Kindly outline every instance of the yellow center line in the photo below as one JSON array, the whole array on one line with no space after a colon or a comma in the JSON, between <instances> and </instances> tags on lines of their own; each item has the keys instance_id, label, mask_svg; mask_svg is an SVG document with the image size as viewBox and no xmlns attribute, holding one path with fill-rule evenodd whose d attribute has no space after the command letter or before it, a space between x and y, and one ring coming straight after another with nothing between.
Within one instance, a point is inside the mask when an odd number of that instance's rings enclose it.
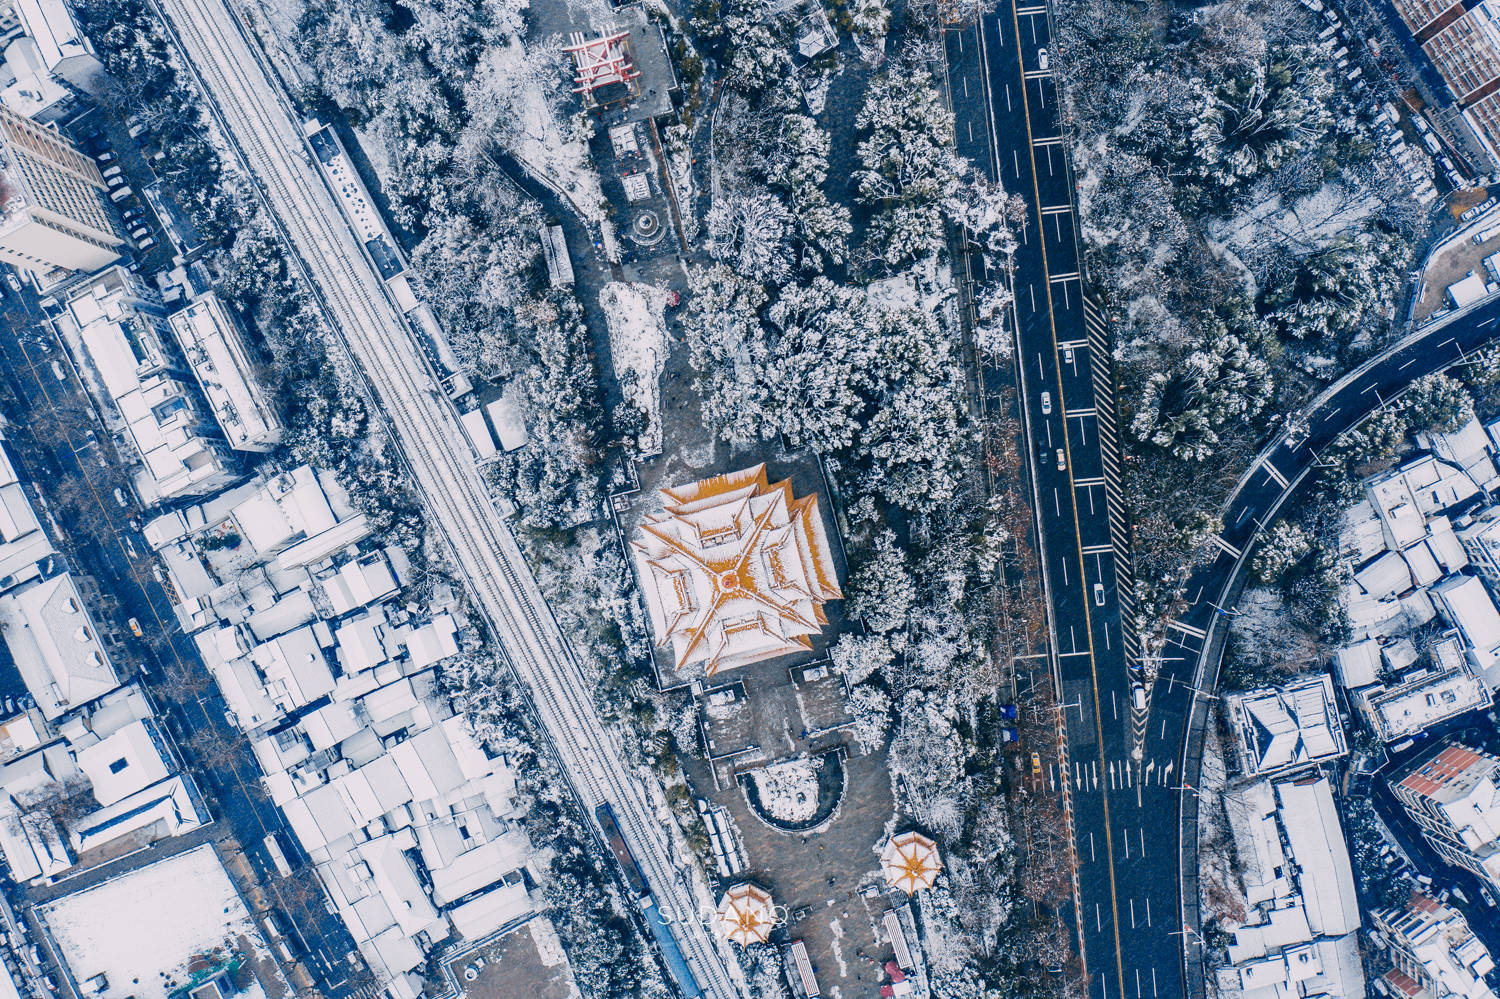
<instances>
[{"instance_id":1,"label":"yellow center line","mask_svg":"<svg viewBox=\"0 0 1500 999\"><path fill-rule=\"evenodd\" d=\"M1089 650L1089 661L1095 709L1095 719L1098 753L1102 758L1104 746L1097 665L1092 635L1091 614L1082 586L1086 578L1084 557L1081 551L1081 526L1078 518L1076 488L1073 484L1073 466L1067 420L1062 420L1062 437L1067 458L1070 499L1078 545L1079 582ZM1108 872L1117 976L1121 997L1125 995L1125 987L1109 804L1107 783L1100 787L1104 816L1104 831L1109 855ZM1029 116L1029 100L1020 53L1019 16L1013 1L1012 16L1018 53L1018 66L1023 75L1021 90L1029 156L1032 162L1032 183L1036 209L1040 210L1041 204L1038 180L1038 169ZM1050 333L1052 338L1056 385L1060 402L1063 398L1060 366L1056 366L1057 335L1050 270L1038 214L1038 237L1041 254ZM1018 364L1024 363L1024 359L1017 357ZM1081 937L1084 929L1080 924L1079 931ZM1072 204L1071 189L1068 197Z\"/></svg>"}]
</instances>

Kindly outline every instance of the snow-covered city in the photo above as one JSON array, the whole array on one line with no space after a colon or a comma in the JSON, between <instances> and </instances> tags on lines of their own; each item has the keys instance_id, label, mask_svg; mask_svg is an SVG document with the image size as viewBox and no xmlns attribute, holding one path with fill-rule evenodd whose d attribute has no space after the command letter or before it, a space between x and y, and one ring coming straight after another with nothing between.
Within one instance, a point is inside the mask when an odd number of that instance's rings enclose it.
<instances>
[{"instance_id":1,"label":"snow-covered city","mask_svg":"<svg viewBox=\"0 0 1500 999\"><path fill-rule=\"evenodd\" d=\"M1500 5L1400 0L480 0L0 0L0 999L1500 999Z\"/></svg>"}]
</instances>

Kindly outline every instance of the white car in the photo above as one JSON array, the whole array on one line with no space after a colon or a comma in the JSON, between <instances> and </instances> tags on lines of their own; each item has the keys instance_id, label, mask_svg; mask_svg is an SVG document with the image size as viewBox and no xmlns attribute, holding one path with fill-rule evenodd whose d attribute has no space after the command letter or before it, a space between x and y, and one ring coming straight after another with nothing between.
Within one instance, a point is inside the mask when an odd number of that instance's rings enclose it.
<instances>
[{"instance_id":1,"label":"white car","mask_svg":"<svg viewBox=\"0 0 1500 999\"><path fill-rule=\"evenodd\" d=\"M6 274L6 280L13 291L20 292L21 290L21 283L14 271Z\"/></svg>"},{"instance_id":2,"label":"white car","mask_svg":"<svg viewBox=\"0 0 1500 999\"><path fill-rule=\"evenodd\" d=\"M1040 48L1038 51L1038 63L1039 69L1044 71L1049 69L1049 54L1047 48Z\"/></svg>"},{"instance_id":3,"label":"white car","mask_svg":"<svg viewBox=\"0 0 1500 999\"><path fill-rule=\"evenodd\" d=\"M1057 469L1060 471L1066 471L1066 458L1063 449L1056 449L1056 457Z\"/></svg>"},{"instance_id":4,"label":"white car","mask_svg":"<svg viewBox=\"0 0 1500 999\"><path fill-rule=\"evenodd\" d=\"M1052 401L1050 392L1044 391L1040 395L1041 412L1045 415L1051 414L1052 409Z\"/></svg>"},{"instance_id":5,"label":"white car","mask_svg":"<svg viewBox=\"0 0 1500 999\"><path fill-rule=\"evenodd\" d=\"M1104 606L1106 598L1106 592L1103 583L1095 582L1092 590L1095 604L1100 607Z\"/></svg>"}]
</instances>

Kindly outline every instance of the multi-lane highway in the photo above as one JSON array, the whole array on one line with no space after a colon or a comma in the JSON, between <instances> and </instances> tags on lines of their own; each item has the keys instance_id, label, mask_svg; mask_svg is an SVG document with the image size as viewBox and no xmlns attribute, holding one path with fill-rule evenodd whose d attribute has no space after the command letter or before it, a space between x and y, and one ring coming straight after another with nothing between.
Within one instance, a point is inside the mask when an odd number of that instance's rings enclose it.
<instances>
[{"instance_id":1,"label":"multi-lane highway","mask_svg":"<svg viewBox=\"0 0 1500 999\"><path fill-rule=\"evenodd\" d=\"M1163 848L1160 816L1175 811L1174 767L1134 755L1144 712L1138 710L1131 669L1136 664L1128 538L1121 497L1115 398L1107 331L1085 295L1071 172L1049 55L1050 25L1047 7L1002 0L992 14L946 33L949 99L954 110L958 149L1027 205L1011 270L1016 340L1015 373L1028 452L1043 571L1050 612L1052 661L1062 707L1066 756L1046 769L1049 792L1061 794L1071 819L1077 870L1075 912L1090 995L1102 998L1180 996L1183 980L1174 931L1179 927L1173 870L1175 853ZM998 369L984 372L991 393L1011 373Z\"/></svg>"},{"instance_id":2,"label":"multi-lane highway","mask_svg":"<svg viewBox=\"0 0 1500 999\"><path fill-rule=\"evenodd\" d=\"M740 973L698 916L709 900L692 880L657 817L655 791L639 782L620 747L594 714L589 688L524 563L514 539L496 512L454 408L442 393L414 332L387 297L379 278L305 154L300 127L287 98L236 15L223 0L159 0L180 45L241 165L257 182L265 202L330 323L363 374L375 410L383 415L433 526L443 534L476 602L526 691L578 799L587 811L609 803L661 911L676 917L673 931L699 988L709 996L728 997L736 993Z\"/></svg>"},{"instance_id":3,"label":"multi-lane highway","mask_svg":"<svg viewBox=\"0 0 1500 999\"><path fill-rule=\"evenodd\" d=\"M1330 388L1300 418L1302 440L1278 439L1246 474L1226 505L1218 559L1196 572L1186 589L1188 601L1171 626L1158 681L1137 692L1131 671L1140 667L1133 636L1120 623L1131 619L1127 536L1119 503L1113 398L1105 330L1084 294L1066 139L1059 126L1057 89L1050 70L1048 8L1001 0L995 13L947 32L948 87L960 150L1027 205L1013 270L1019 390L1051 617L1054 662L1063 702L1066 757L1047 766L1046 786L1063 795L1071 816L1077 867L1076 916L1091 997L1129 999L1202 993L1201 938L1196 936L1196 782L1202 735L1231 599L1253 538L1316 463L1318 451L1421 375L1446 368L1496 334L1500 302L1477 307L1421 332ZM1008 374L993 369L984 375L992 383ZM1000 278L971 270L977 280Z\"/></svg>"},{"instance_id":4,"label":"multi-lane highway","mask_svg":"<svg viewBox=\"0 0 1500 999\"><path fill-rule=\"evenodd\" d=\"M1196 857L1197 797L1190 789L1196 785L1208 708L1236 598L1253 544L1262 528L1271 524L1286 501L1317 466L1319 453L1343 433L1401 394L1413 379L1451 367L1500 333L1500 300L1490 300L1423 328L1337 382L1306 407L1295 422L1300 428L1296 437L1279 436L1261 453L1239 482L1222 510L1223 531L1215 540L1218 556L1193 574L1186 587L1184 604L1168 627L1168 640L1145 728L1147 756L1177 761L1188 789L1180 794L1180 879L1185 886L1182 920L1192 931L1183 934L1189 995L1202 995L1203 972L1196 899Z\"/></svg>"}]
</instances>

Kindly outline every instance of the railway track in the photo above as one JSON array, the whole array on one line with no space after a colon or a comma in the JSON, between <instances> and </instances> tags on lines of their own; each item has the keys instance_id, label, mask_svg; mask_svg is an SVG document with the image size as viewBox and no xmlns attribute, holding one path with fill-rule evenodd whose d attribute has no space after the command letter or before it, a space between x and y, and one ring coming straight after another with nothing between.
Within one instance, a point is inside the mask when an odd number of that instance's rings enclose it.
<instances>
[{"instance_id":1,"label":"railway track","mask_svg":"<svg viewBox=\"0 0 1500 999\"><path fill-rule=\"evenodd\" d=\"M619 745L595 715L590 689L525 563L515 540L497 514L455 411L409 324L387 298L359 242L306 157L298 117L236 15L222 0L154 0L221 128L262 199L329 322L361 374L372 412L383 415L395 446L438 529L449 544L472 593L544 727L552 750L585 812L608 803L663 912L671 915L674 936L698 985L708 996L727 998L741 993L738 969L698 916L706 896L696 888L688 868L675 861L649 790L635 777Z\"/></svg>"}]
</instances>

